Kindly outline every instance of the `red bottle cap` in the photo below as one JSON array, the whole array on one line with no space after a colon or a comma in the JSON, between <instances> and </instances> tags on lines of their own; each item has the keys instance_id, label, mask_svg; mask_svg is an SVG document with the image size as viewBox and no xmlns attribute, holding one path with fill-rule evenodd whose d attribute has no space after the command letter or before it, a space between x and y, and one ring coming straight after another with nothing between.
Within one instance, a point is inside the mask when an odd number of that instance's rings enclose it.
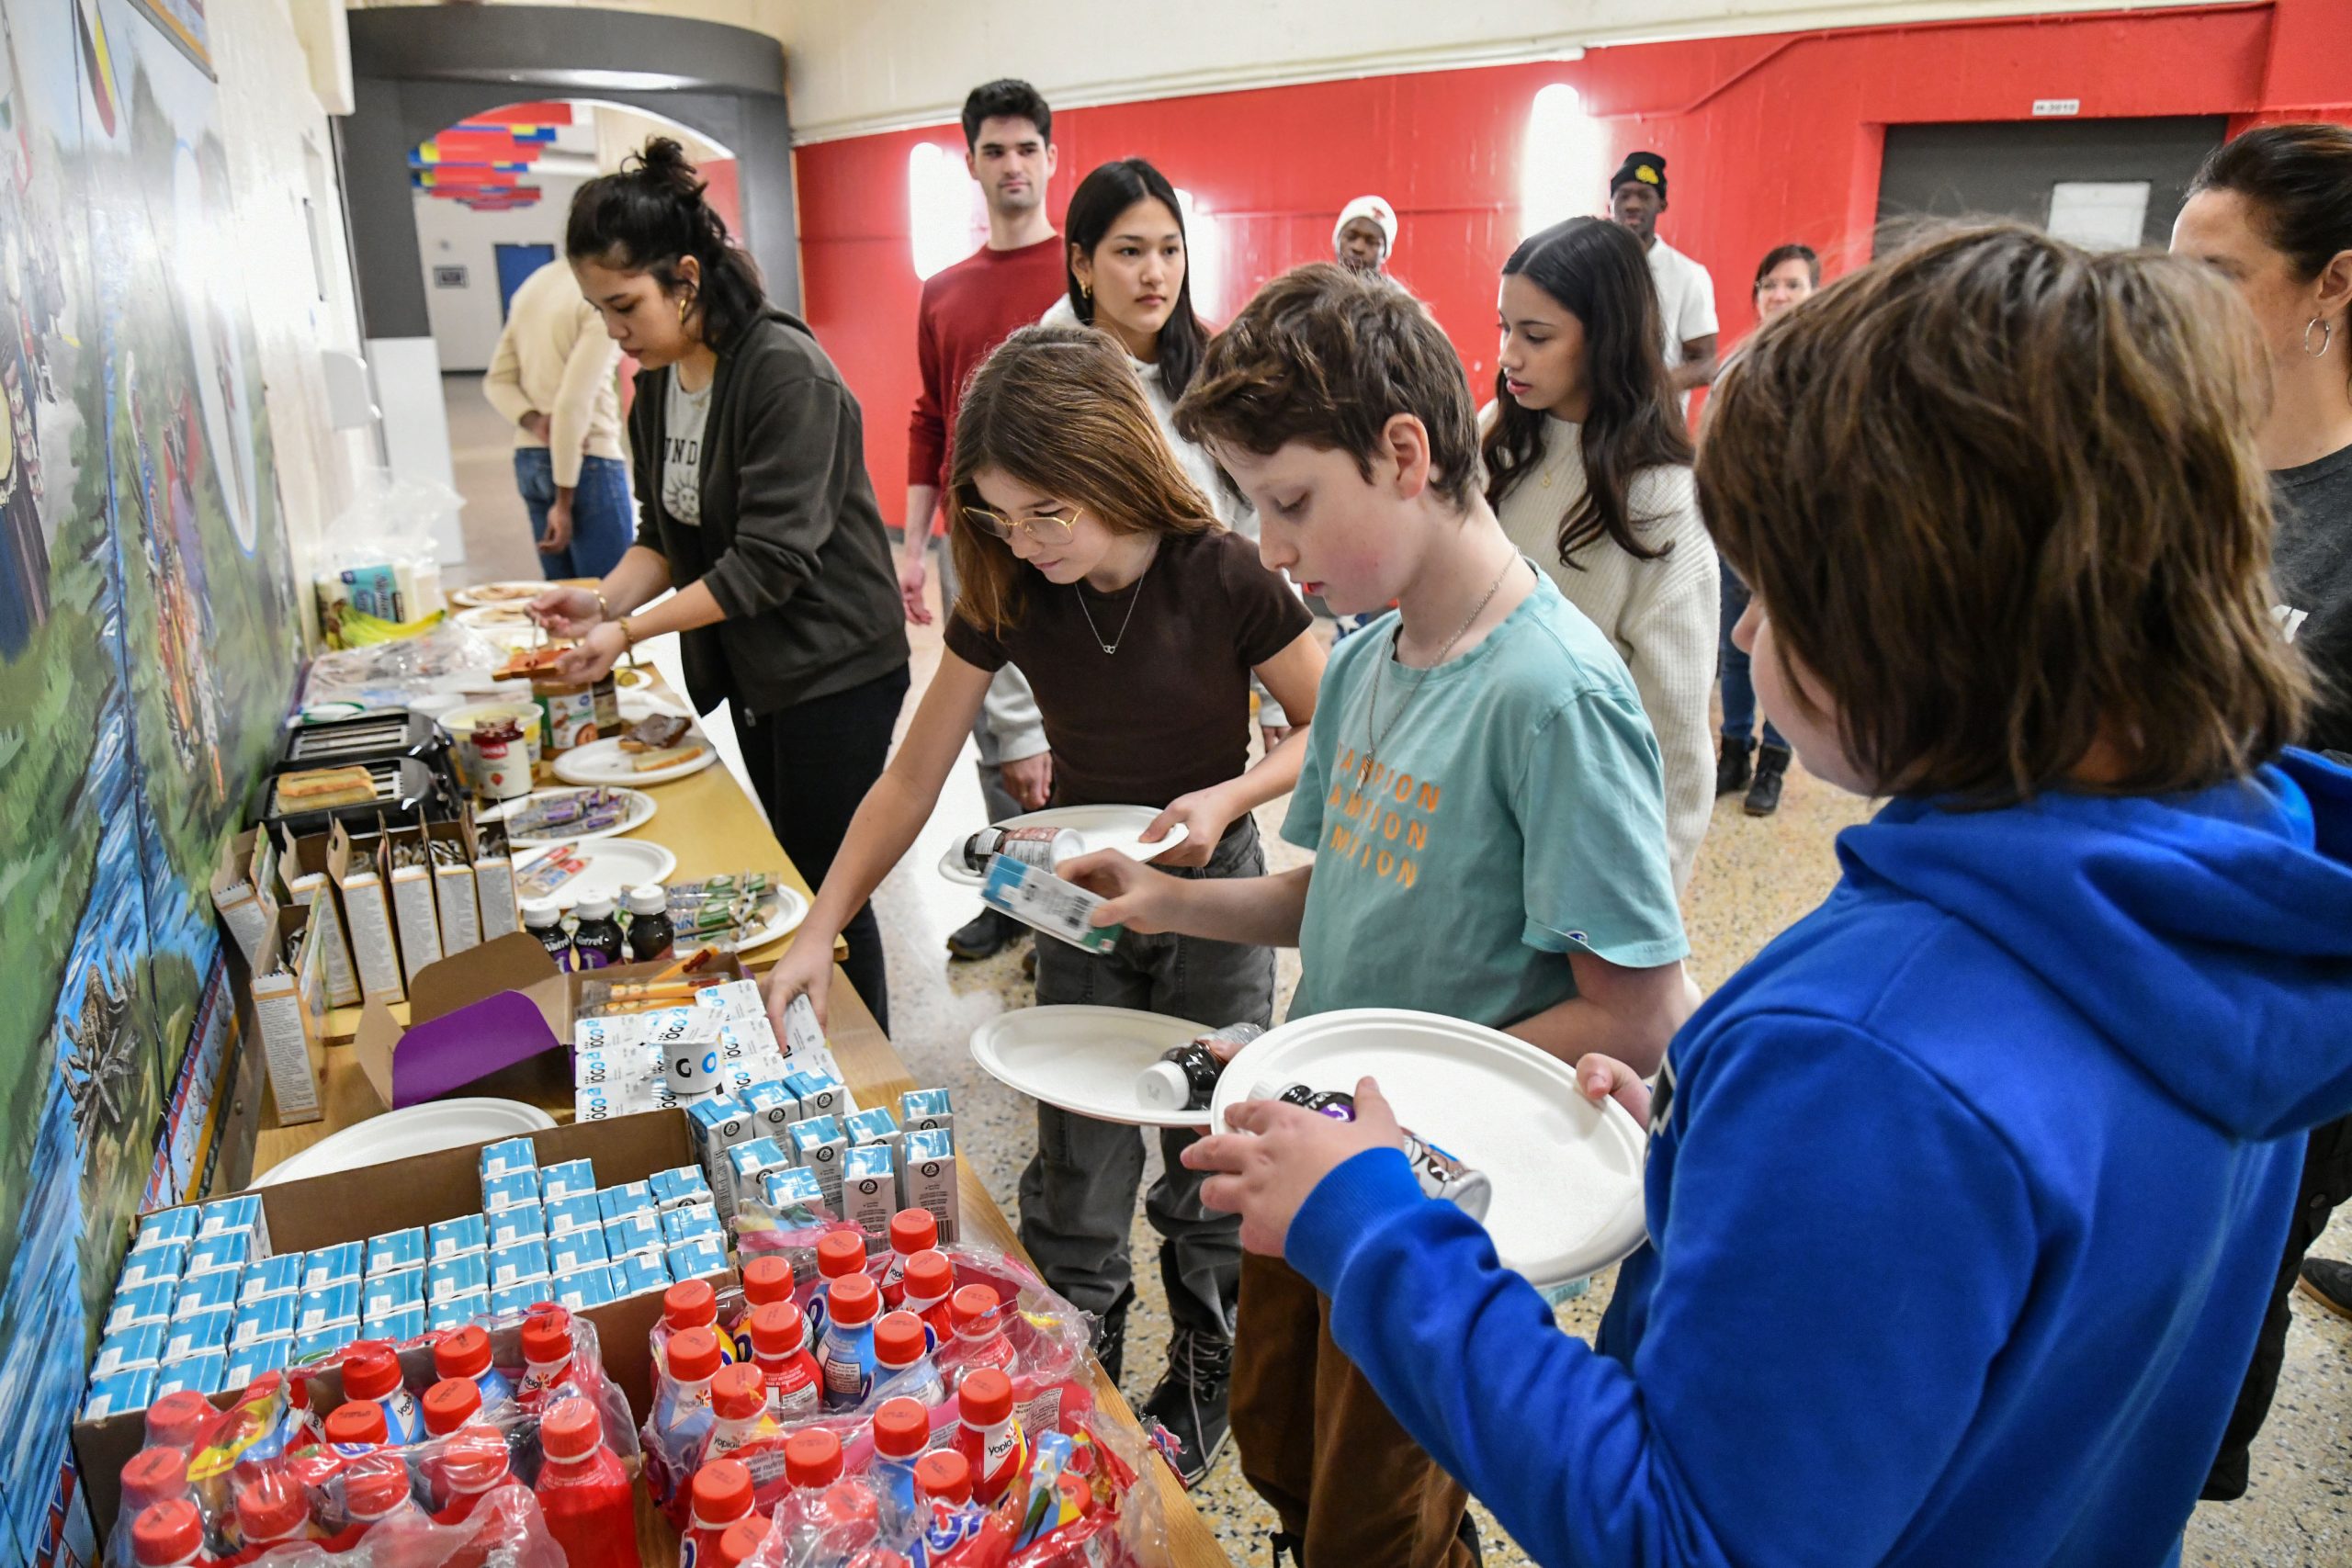
<instances>
[{"instance_id":1,"label":"red bottle cap","mask_svg":"<svg viewBox=\"0 0 2352 1568\"><path fill-rule=\"evenodd\" d=\"M892 1217L888 1228L889 1242L893 1250L903 1256L911 1256L938 1247L937 1219L928 1209L909 1208L900 1211Z\"/></svg>"},{"instance_id":2,"label":"red bottle cap","mask_svg":"<svg viewBox=\"0 0 2352 1568\"><path fill-rule=\"evenodd\" d=\"M428 1435L438 1437L455 1433L482 1410L479 1386L469 1377L449 1377L437 1382L427 1392L423 1403L424 1427Z\"/></svg>"},{"instance_id":3,"label":"red bottle cap","mask_svg":"<svg viewBox=\"0 0 2352 1568\"><path fill-rule=\"evenodd\" d=\"M919 1401L907 1397L896 1397L883 1403L873 1420L873 1435L876 1452L894 1458L906 1459L921 1454L928 1443L930 1431L929 1416Z\"/></svg>"},{"instance_id":4,"label":"red bottle cap","mask_svg":"<svg viewBox=\"0 0 2352 1568\"><path fill-rule=\"evenodd\" d=\"M679 1331L669 1339L666 1352L669 1370L673 1378L684 1382L696 1382L712 1379L724 1361L716 1333L708 1326L698 1325Z\"/></svg>"},{"instance_id":5,"label":"red bottle cap","mask_svg":"<svg viewBox=\"0 0 2352 1568\"><path fill-rule=\"evenodd\" d=\"M768 1522L754 1517L733 1525L722 1535L716 1551L716 1568L739 1568L756 1553L766 1534Z\"/></svg>"},{"instance_id":6,"label":"red bottle cap","mask_svg":"<svg viewBox=\"0 0 2352 1568\"><path fill-rule=\"evenodd\" d=\"M182 1497L157 1502L141 1512L132 1527L133 1557L138 1563L155 1568L182 1562L198 1551L204 1544L203 1517L194 1503Z\"/></svg>"},{"instance_id":7,"label":"red bottle cap","mask_svg":"<svg viewBox=\"0 0 2352 1568\"><path fill-rule=\"evenodd\" d=\"M574 1396L561 1400L543 1416L540 1428L543 1450L548 1458L565 1461L583 1459L594 1453L603 1443L603 1422L594 1406L587 1399Z\"/></svg>"},{"instance_id":8,"label":"red bottle cap","mask_svg":"<svg viewBox=\"0 0 2352 1568\"><path fill-rule=\"evenodd\" d=\"M187 1488L188 1451L183 1448L167 1446L144 1448L128 1462L121 1472L122 1509L135 1517L138 1511L153 1503L183 1495Z\"/></svg>"},{"instance_id":9,"label":"red bottle cap","mask_svg":"<svg viewBox=\"0 0 2352 1568\"><path fill-rule=\"evenodd\" d=\"M874 1321L879 1312L880 1301L879 1288L870 1276L859 1272L838 1278L828 1288L828 1314L834 1321L852 1327Z\"/></svg>"},{"instance_id":10,"label":"red bottle cap","mask_svg":"<svg viewBox=\"0 0 2352 1568\"><path fill-rule=\"evenodd\" d=\"M949 1301L952 1326L959 1336L985 1326L998 1314L1001 1303L996 1292L987 1285L968 1285L956 1290Z\"/></svg>"},{"instance_id":11,"label":"red bottle cap","mask_svg":"<svg viewBox=\"0 0 2352 1568\"><path fill-rule=\"evenodd\" d=\"M1002 1371L995 1368L980 1368L965 1375L957 1393L960 1415L965 1422L977 1427L993 1426L1009 1420L1012 1410L1012 1394L1011 1380Z\"/></svg>"},{"instance_id":12,"label":"red bottle cap","mask_svg":"<svg viewBox=\"0 0 2352 1568\"><path fill-rule=\"evenodd\" d=\"M390 1396L402 1385L402 1374L398 1361L390 1348L378 1343L352 1348L341 1364L345 1397L354 1400L373 1400Z\"/></svg>"},{"instance_id":13,"label":"red bottle cap","mask_svg":"<svg viewBox=\"0 0 2352 1568\"><path fill-rule=\"evenodd\" d=\"M283 1540L304 1527L309 1516L308 1496L300 1487L288 1483L282 1475L266 1474L237 1491L235 1508L238 1528L246 1545Z\"/></svg>"},{"instance_id":14,"label":"red bottle cap","mask_svg":"<svg viewBox=\"0 0 2352 1568\"><path fill-rule=\"evenodd\" d=\"M754 1309L750 1317L749 1331L755 1356L775 1359L787 1357L800 1350L804 1347L806 1327L801 1310L790 1301L771 1302Z\"/></svg>"},{"instance_id":15,"label":"red bottle cap","mask_svg":"<svg viewBox=\"0 0 2352 1568\"><path fill-rule=\"evenodd\" d=\"M444 1337L435 1347L434 1359L437 1376L442 1379L475 1379L489 1370L492 1364L492 1347L487 1330L478 1325L467 1325Z\"/></svg>"},{"instance_id":16,"label":"red bottle cap","mask_svg":"<svg viewBox=\"0 0 2352 1568\"><path fill-rule=\"evenodd\" d=\"M145 1438L148 1446L181 1448L192 1453L204 1446L200 1439L220 1415L204 1395L190 1390L178 1390L161 1396L149 1406L145 1418Z\"/></svg>"},{"instance_id":17,"label":"red bottle cap","mask_svg":"<svg viewBox=\"0 0 2352 1568\"><path fill-rule=\"evenodd\" d=\"M406 1463L397 1454L379 1454L357 1459L343 1472L345 1509L355 1517L372 1520L381 1518L410 1498L412 1489Z\"/></svg>"},{"instance_id":18,"label":"red bottle cap","mask_svg":"<svg viewBox=\"0 0 2352 1568\"><path fill-rule=\"evenodd\" d=\"M573 1348L570 1314L560 1307L535 1313L527 1318L521 1332L522 1349L527 1362L543 1366L556 1364L569 1358Z\"/></svg>"},{"instance_id":19,"label":"red bottle cap","mask_svg":"<svg viewBox=\"0 0 2352 1568\"><path fill-rule=\"evenodd\" d=\"M456 1492L469 1494L483 1492L505 1479L511 1472L510 1458L504 1437L492 1430L477 1427L451 1436L444 1453L440 1468L450 1487Z\"/></svg>"},{"instance_id":20,"label":"red bottle cap","mask_svg":"<svg viewBox=\"0 0 2352 1568\"><path fill-rule=\"evenodd\" d=\"M741 1462L732 1460L720 1460L704 1465L695 1473L691 1485L693 1518L715 1526L729 1524L750 1513L753 1505L753 1484L748 1470Z\"/></svg>"},{"instance_id":21,"label":"red bottle cap","mask_svg":"<svg viewBox=\"0 0 2352 1568\"><path fill-rule=\"evenodd\" d=\"M783 1258L769 1256L755 1258L745 1264L742 1269L742 1287L745 1299L755 1308L771 1303L790 1301L794 1288L794 1275L790 1263Z\"/></svg>"},{"instance_id":22,"label":"red bottle cap","mask_svg":"<svg viewBox=\"0 0 2352 1568\"><path fill-rule=\"evenodd\" d=\"M924 1355L928 1348L926 1332L920 1317L911 1312L895 1311L882 1315L875 1330L874 1345L876 1364L896 1371L911 1366Z\"/></svg>"},{"instance_id":23,"label":"red bottle cap","mask_svg":"<svg viewBox=\"0 0 2352 1568\"><path fill-rule=\"evenodd\" d=\"M907 1295L919 1301L936 1301L947 1299L955 1290L953 1266L944 1254L934 1249L915 1253L906 1263L903 1278Z\"/></svg>"},{"instance_id":24,"label":"red bottle cap","mask_svg":"<svg viewBox=\"0 0 2352 1568\"><path fill-rule=\"evenodd\" d=\"M843 1465L839 1437L825 1429L808 1429L794 1434L786 1440L785 1451L787 1483L795 1487L818 1487L830 1485L841 1477Z\"/></svg>"},{"instance_id":25,"label":"red bottle cap","mask_svg":"<svg viewBox=\"0 0 2352 1568\"><path fill-rule=\"evenodd\" d=\"M390 1440L384 1408L371 1401L354 1399L341 1405L328 1416L324 1425L324 1438L330 1445L383 1445Z\"/></svg>"},{"instance_id":26,"label":"red bottle cap","mask_svg":"<svg viewBox=\"0 0 2352 1568\"><path fill-rule=\"evenodd\" d=\"M817 1248L818 1269L821 1278L831 1280L861 1272L865 1266L866 1251L863 1235L849 1231L832 1231L820 1239Z\"/></svg>"},{"instance_id":27,"label":"red bottle cap","mask_svg":"<svg viewBox=\"0 0 2352 1568\"><path fill-rule=\"evenodd\" d=\"M971 1480L968 1461L962 1453L953 1450L937 1450L923 1455L914 1465L915 1483L922 1495L927 1498L936 1498L954 1504L967 1503L971 1497Z\"/></svg>"},{"instance_id":28,"label":"red bottle cap","mask_svg":"<svg viewBox=\"0 0 2352 1568\"><path fill-rule=\"evenodd\" d=\"M754 1417L765 1407L768 1393L763 1375L756 1366L741 1363L722 1367L715 1376L712 1384L712 1405L715 1415L722 1419L740 1420Z\"/></svg>"},{"instance_id":29,"label":"red bottle cap","mask_svg":"<svg viewBox=\"0 0 2352 1568\"><path fill-rule=\"evenodd\" d=\"M707 1325L716 1323L716 1293L707 1280L694 1280L672 1285L663 1295L663 1319L673 1331L698 1325Z\"/></svg>"}]
</instances>

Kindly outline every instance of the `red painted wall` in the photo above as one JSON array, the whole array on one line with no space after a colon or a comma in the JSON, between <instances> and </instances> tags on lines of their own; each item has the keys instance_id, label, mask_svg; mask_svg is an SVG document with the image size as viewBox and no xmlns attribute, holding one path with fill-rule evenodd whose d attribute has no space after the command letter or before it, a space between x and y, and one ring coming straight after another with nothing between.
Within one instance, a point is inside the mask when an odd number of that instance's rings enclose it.
<instances>
[{"instance_id":1,"label":"red painted wall","mask_svg":"<svg viewBox=\"0 0 2352 1568\"><path fill-rule=\"evenodd\" d=\"M1611 165L1633 147L1650 147L1668 159L1672 201L1660 232L1711 268L1727 340L1753 325L1747 283L1764 251L1791 239L1813 243L1836 273L1867 255L1886 124L2026 118L2035 98L2080 98L2084 116L2121 117L2229 113L2234 129L2261 120L2318 116L2352 121L2352 2L2277 0L2159 12L1820 32L1603 48L1577 62L1382 77L1072 110L1055 117L1061 161L1049 202L1057 213L1083 172L1112 157L1147 155L1220 223L1228 301L1291 265L1328 258L1331 218L1347 199L1369 190L1387 196L1401 215L1394 270L1430 304L1481 391L1491 382L1495 274L1518 235L1520 150L1533 94L1550 82L1570 83L1602 123ZM886 513L895 523L903 502L906 417L915 393L914 317L921 287L910 263L907 175L910 149L925 140L962 152L959 130L951 126L807 146L794 154L807 314L865 405L868 463Z\"/></svg>"}]
</instances>

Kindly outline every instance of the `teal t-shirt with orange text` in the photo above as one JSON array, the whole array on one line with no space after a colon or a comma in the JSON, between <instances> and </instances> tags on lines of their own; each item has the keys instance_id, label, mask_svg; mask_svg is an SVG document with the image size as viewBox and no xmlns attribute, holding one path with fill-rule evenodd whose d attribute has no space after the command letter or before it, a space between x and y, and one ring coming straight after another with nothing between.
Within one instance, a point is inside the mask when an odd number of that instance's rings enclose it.
<instances>
[{"instance_id":1,"label":"teal t-shirt with orange text","mask_svg":"<svg viewBox=\"0 0 2352 1568\"><path fill-rule=\"evenodd\" d=\"M1567 953L1580 948L1624 967L1655 967L1688 955L1667 849L1660 755L1629 671L1603 634L1540 572L1533 592L1476 648L1425 673L1393 662L1395 612L1338 644L1321 682L1308 750L1282 834L1317 855L1300 935L1303 973L1289 1018L1352 1007L1406 1007L1504 1028L1577 994ZM1374 674L1382 661L1378 745L1370 747Z\"/></svg>"}]
</instances>

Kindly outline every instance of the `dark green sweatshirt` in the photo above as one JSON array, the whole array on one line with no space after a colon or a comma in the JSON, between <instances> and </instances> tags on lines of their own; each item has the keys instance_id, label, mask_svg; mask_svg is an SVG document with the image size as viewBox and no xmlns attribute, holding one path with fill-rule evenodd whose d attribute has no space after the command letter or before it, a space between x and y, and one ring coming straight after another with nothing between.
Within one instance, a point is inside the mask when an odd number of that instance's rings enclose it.
<instances>
[{"instance_id":1,"label":"dark green sweatshirt","mask_svg":"<svg viewBox=\"0 0 2352 1568\"><path fill-rule=\"evenodd\" d=\"M666 557L674 586L703 581L727 615L724 621L681 635L689 694L704 713L723 700L760 716L875 680L908 663L909 649L891 553L864 460L861 410L833 364L803 321L773 307L719 353L700 456L700 525L682 523L660 501L669 369L639 371L628 423L639 520L636 542Z\"/></svg>"}]
</instances>

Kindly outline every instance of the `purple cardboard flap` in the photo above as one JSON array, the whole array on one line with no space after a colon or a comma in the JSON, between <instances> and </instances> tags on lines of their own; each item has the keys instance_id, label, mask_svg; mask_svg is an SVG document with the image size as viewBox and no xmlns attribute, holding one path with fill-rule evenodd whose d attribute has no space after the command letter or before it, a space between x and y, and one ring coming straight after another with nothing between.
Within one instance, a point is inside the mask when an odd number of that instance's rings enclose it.
<instances>
[{"instance_id":1,"label":"purple cardboard flap","mask_svg":"<svg viewBox=\"0 0 2352 1568\"><path fill-rule=\"evenodd\" d=\"M521 991L506 990L428 1021L412 1026L401 1040L391 1064L391 1106L400 1109L447 1095L480 1078L560 1045L537 1003Z\"/></svg>"}]
</instances>

